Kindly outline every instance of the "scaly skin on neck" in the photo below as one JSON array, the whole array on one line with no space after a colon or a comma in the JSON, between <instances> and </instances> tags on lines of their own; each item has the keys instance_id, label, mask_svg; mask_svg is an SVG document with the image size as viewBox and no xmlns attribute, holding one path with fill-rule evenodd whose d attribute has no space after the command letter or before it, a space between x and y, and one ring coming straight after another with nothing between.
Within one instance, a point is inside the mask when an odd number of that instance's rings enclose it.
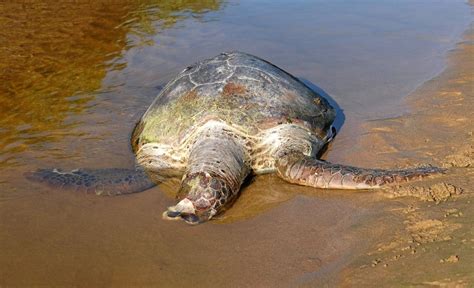
<instances>
[{"instance_id":1,"label":"scaly skin on neck","mask_svg":"<svg viewBox=\"0 0 474 288\"><path fill-rule=\"evenodd\" d=\"M210 121L203 128L192 146L189 158L189 163L183 178L177 197L180 200L178 204L169 208L163 215L167 219L182 219L190 224L195 224L209 220L215 215L222 211L235 200L239 192L240 187L250 171L249 153L236 135L229 132L226 128L226 124L215 121Z\"/></svg>"}]
</instances>

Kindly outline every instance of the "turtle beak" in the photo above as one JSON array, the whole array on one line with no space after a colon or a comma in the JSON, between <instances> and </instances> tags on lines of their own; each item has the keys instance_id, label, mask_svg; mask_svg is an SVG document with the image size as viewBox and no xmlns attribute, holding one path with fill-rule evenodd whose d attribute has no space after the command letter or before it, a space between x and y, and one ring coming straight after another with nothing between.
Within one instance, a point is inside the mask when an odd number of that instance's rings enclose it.
<instances>
[{"instance_id":1,"label":"turtle beak","mask_svg":"<svg viewBox=\"0 0 474 288\"><path fill-rule=\"evenodd\" d=\"M169 207L163 214L163 219L168 220L182 220L191 225L195 225L203 222L208 219L201 219L196 213L193 202L186 198L182 200L176 205Z\"/></svg>"}]
</instances>

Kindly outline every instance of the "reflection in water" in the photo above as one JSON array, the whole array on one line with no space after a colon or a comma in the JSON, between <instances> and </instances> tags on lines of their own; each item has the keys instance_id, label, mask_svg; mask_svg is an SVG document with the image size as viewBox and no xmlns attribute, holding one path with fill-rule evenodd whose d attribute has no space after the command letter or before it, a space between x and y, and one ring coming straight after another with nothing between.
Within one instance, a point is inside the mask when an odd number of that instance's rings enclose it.
<instances>
[{"instance_id":1,"label":"reflection in water","mask_svg":"<svg viewBox=\"0 0 474 288\"><path fill-rule=\"evenodd\" d=\"M199 21L202 17L204 13L214 10L220 9L221 5L221 0L188 1L158 1L143 1L147 4L142 4L138 7L126 15L127 20L123 22L120 26L126 26L130 28L130 35L134 35L140 39L142 43L153 45L154 41L148 37L158 34L161 30L173 27L178 21L191 17Z\"/></svg>"},{"instance_id":2,"label":"reflection in water","mask_svg":"<svg viewBox=\"0 0 474 288\"><path fill-rule=\"evenodd\" d=\"M219 9L221 1L151 1L105 4L93 1L84 3L30 1L24 4L4 2L0 6L0 41L8 44L0 48L0 138L0 166L13 165L18 164L17 155L32 145L50 142L73 133L70 129L78 123L66 120L69 115L83 112L90 100L94 98L93 93L101 88L102 80L108 71L122 69L127 64L120 61L119 57L125 50L137 45L154 43L148 40L149 36L156 35L160 30L170 28L180 20L190 17L198 18L207 11Z\"/></svg>"}]
</instances>

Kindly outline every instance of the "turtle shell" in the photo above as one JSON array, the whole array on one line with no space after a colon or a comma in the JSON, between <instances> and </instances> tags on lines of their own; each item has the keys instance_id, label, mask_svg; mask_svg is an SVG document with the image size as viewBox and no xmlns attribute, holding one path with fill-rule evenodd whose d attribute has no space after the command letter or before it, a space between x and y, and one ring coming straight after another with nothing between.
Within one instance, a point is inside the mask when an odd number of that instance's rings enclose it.
<instances>
[{"instance_id":1,"label":"turtle shell","mask_svg":"<svg viewBox=\"0 0 474 288\"><path fill-rule=\"evenodd\" d=\"M240 52L221 53L213 58L202 61L186 68L165 86L138 123L133 134L132 141L135 150L144 144L152 142L172 145L184 139L195 129L210 119L214 119L224 121L229 125L233 126L250 135L254 135L261 131L283 123L300 123L315 133L324 132L335 119L335 111L326 100L316 93L295 77L272 64L255 56Z\"/></svg>"}]
</instances>

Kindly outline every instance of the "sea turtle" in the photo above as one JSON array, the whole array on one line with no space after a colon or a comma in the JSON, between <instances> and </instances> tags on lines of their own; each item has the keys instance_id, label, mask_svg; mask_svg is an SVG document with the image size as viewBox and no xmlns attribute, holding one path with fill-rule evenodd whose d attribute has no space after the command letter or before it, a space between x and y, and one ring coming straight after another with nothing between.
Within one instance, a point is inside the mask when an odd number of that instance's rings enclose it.
<instances>
[{"instance_id":1,"label":"sea turtle","mask_svg":"<svg viewBox=\"0 0 474 288\"><path fill-rule=\"evenodd\" d=\"M275 173L288 182L320 188L351 189L376 188L386 184L397 183L443 171L431 166L400 170L366 169L334 164L318 159L318 154L335 135L335 130L332 125L336 115L335 110L327 101L293 76L265 60L242 52L229 52L197 63L186 68L164 87L134 129L131 141L137 160L136 169L79 169L67 172L55 169L41 169L26 175L29 179L63 187L84 190L101 194L116 195L143 191L170 177L181 177L181 186L177 194L178 203L164 211L164 219L181 219L191 224L207 221L228 207L237 198L241 185L248 176L254 174Z\"/></svg>"}]
</instances>

